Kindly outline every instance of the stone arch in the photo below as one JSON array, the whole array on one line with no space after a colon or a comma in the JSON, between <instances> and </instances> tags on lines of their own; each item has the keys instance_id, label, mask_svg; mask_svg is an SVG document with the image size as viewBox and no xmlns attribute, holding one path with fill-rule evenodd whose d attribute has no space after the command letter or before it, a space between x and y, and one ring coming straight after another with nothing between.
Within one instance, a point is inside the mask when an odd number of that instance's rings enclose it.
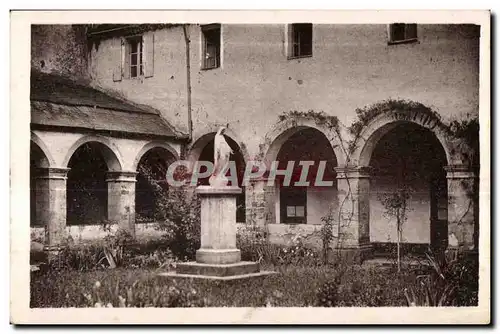
<instances>
[{"instance_id":1,"label":"stone arch","mask_svg":"<svg viewBox=\"0 0 500 334\"><path fill-rule=\"evenodd\" d=\"M289 119L284 122L277 125L267 134L265 142L261 147L261 151L263 154L263 161L269 166L271 162L275 160L283 144L296 133L307 128L311 128L319 131L328 139L337 160L337 164L340 165L344 164L345 160L345 155L339 144L334 143L338 139L337 133L333 130L319 124L314 119L300 118L295 118L293 119Z\"/></svg>"},{"instance_id":2,"label":"stone arch","mask_svg":"<svg viewBox=\"0 0 500 334\"><path fill-rule=\"evenodd\" d=\"M287 161L295 161L290 184L284 184L282 178L275 178L274 186L268 184L265 193L266 202L265 209L273 211L269 214L272 223L285 224L311 224L315 225L322 224L321 218L330 212L338 210L338 199L337 182L335 168L345 158L339 145L332 144L337 140L337 133L335 129L331 129L321 124L314 119L294 118L279 123L266 137L266 144L260 148L264 154L263 161L269 168L274 161L278 161L278 169L285 170ZM309 170L307 181L309 185L297 185L298 178L302 171L298 164L299 160L327 161L326 170L324 170L323 181L327 180L328 186L317 186L315 182L318 164L314 164ZM289 209L295 210L295 213L288 213ZM307 145L314 142L311 147Z\"/></svg>"},{"instance_id":3,"label":"stone arch","mask_svg":"<svg viewBox=\"0 0 500 334\"><path fill-rule=\"evenodd\" d=\"M30 151L30 157L34 153L37 155L37 160L36 158L34 162L37 167L41 167L46 168L54 166L55 162L51 155L49 150L45 144L36 134L32 132L31 135L31 149L35 152Z\"/></svg>"},{"instance_id":4,"label":"stone arch","mask_svg":"<svg viewBox=\"0 0 500 334\"><path fill-rule=\"evenodd\" d=\"M133 163L132 168L133 171L136 171L139 165L139 163L145 154L146 154L152 149L158 148L162 148L169 152L177 161L179 158L179 156L175 150L167 143L159 141L152 141L144 145L137 155Z\"/></svg>"},{"instance_id":5,"label":"stone arch","mask_svg":"<svg viewBox=\"0 0 500 334\"><path fill-rule=\"evenodd\" d=\"M68 167L69 162L71 158L78 148L87 143L95 142L100 143L101 152L106 162L109 171L121 171L123 164L121 156L117 147L113 144L111 140L105 137L89 135L90 136L85 136L77 140L69 149L66 156L63 161L63 167Z\"/></svg>"},{"instance_id":6,"label":"stone arch","mask_svg":"<svg viewBox=\"0 0 500 334\"><path fill-rule=\"evenodd\" d=\"M448 164L458 164L462 163L462 158L458 156L453 147L454 146L447 133L441 121L436 117L432 117L427 113L421 112L417 110L409 112L400 112L396 110L391 112L386 112L375 117L369 124L364 127L359 136L356 143L356 147L350 159L349 164L361 166L369 166L370 160L373 152L377 144L382 137L400 124L409 123L413 123L431 131L435 136L444 150Z\"/></svg>"}]
</instances>

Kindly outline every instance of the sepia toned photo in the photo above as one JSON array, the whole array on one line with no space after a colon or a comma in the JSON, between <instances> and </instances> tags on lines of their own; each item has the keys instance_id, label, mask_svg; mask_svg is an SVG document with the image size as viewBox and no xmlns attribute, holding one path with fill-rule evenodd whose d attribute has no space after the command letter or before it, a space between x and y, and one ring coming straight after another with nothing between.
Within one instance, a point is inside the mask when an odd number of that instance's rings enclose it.
<instances>
[{"instance_id":1,"label":"sepia toned photo","mask_svg":"<svg viewBox=\"0 0 500 334\"><path fill-rule=\"evenodd\" d=\"M490 97L489 93L490 13L486 11L209 12L184 11L31 12L15 11L11 15L11 55L11 134L11 319L12 323L242 323L290 324L301 323L383 323L488 324L490 320Z\"/></svg>"}]
</instances>

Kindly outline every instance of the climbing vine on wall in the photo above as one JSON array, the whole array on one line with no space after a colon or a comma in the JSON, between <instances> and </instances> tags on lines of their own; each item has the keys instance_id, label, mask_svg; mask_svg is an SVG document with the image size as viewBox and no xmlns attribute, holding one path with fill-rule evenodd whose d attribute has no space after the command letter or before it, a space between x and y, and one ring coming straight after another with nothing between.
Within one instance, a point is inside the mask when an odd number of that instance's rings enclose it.
<instances>
[{"instance_id":1,"label":"climbing vine on wall","mask_svg":"<svg viewBox=\"0 0 500 334\"><path fill-rule=\"evenodd\" d=\"M479 119L477 115L472 116L468 114L464 119L451 121L447 129L450 135L462 141L469 147L466 147L473 150L473 152L466 152L467 159L474 164L479 164L479 161L474 161L478 158L478 155L474 156L475 153L479 154Z\"/></svg>"},{"instance_id":2,"label":"climbing vine on wall","mask_svg":"<svg viewBox=\"0 0 500 334\"><path fill-rule=\"evenodd\" d=\"M339 119L335 116L329 115L322 111L317 112L313 110L308 110L307 112L297 111L296 110L292 111L286 112L279 116L279 121L283 122L287 120L293 120L297 118L303 118L313 120L315 121L317 125L323 126L329 129L334 131L338 131L339 127Z\"/></svg>"},{"instance_id":3,"label":"climbing vine on wall","mask_svg":"<svg viewBox=\"0 0 500 334\"><path fill-rule=\"evenodd\" d=\"M401 113L417 113L423 117L436 120L442 125L441 116L435 111L419 102L401 99L396 100L392 99L388 99L362 108L357 108L355 111L358 119L347 128L353 137L349 142L349 150L352 154L356 148L356 145L362 131L373 119L382 114L389 112L397 111Z\"/></svg>"}]
</instances>

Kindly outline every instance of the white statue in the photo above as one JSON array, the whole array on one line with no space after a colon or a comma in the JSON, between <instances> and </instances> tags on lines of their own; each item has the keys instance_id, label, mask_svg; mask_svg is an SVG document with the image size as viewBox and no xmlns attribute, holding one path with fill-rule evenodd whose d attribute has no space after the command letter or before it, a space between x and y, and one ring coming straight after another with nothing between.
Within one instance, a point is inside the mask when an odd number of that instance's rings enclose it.
<instances>
[{"instance_id":1,"label":"white statue","mask_svg":"<svg viewBox=\"0 0 500 334\"><path fill-rule=\"evenodd\" d=\"M228 180L224 174L226 173L229 166L230 156L233 152L231 148L224 138L225 127L220 127L214 139L214 169L212 175L209 179L210 186L227 186Z\"/></svg>"}]
</instances>

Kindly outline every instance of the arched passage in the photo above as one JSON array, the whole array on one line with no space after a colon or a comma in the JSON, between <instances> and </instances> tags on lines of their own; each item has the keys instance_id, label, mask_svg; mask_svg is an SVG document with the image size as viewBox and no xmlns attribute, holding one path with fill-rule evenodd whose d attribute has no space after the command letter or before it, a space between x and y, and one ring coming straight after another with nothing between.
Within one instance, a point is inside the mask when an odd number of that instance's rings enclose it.
<instances>
[{"instance_id":1,"label":"arched passage","mask_svg":"<svg viewBox=\"0 0 500 334\"><path fill-rule=\"evenodd\" d=\"M136 222L147 222L154 221L157 210L158 200L161 192L168 191L168 183L166 180L168 166L177 159L171 151L164 147L155 147L153 146L142 154L137 164L137 180L135 194L135 200Z\"/></svg>"},{"instance_id":2,"label":"arched passage","mask_svg":"<svg viewBox=\"0 0 500 334\"><path fill-rule=\"evenodd\" d=\"M121 170L121 165L118 158L110 147L101 142L88 141L75 148L67 164L70 169L68 173L67 186L67 223L70 225L93 224L97 224L107 220L108 216L108 186L106 180L107 172Z\"/></svg>"},{"instance_id":3,"label":"arched passage","mask_svg":"<svg viewBox=\"0 0 500 334\"><path fill-rule=\"evenodd\" d=\"M446 250L448 239L448 202L446 173L444 168L447 164L447 154L440 141L433 131L418 124L404 121L399 121L388 124L374 133L374 137L368 139L369 151L366 146L360 162L367 162L371 168L370 189L370 242L375 243L387 243L394 245L397 241L396 217L387 213L387 208L383 204L385 199L404 190L409 196L406 209L407 219L403 224L401 242L425 250L427 245L431 245L434 250Z\"/></svg>"},{"instance_id":4,"label":"arched passage","mask_svg":"<svg viewBox=\"0 0 500 334\"><path fill-rule=\"evenodd\" d=\"M230 161L234 161L236 166L237 172L238 186L242 188L242 193L236 198L237 212L237 222L242 223L246 222L246 217L245 188L243 184L243 179L245 168L245 156L240 147L233 138L225 134L224 136L227 142L233 151L233 154L230 155ZM200 137L194 144L189 155L189 160L192 162L197 161L207 161L214 162L214 144L215 132ZM202 179L198 180L198 185L209 185L209 178L207 177Z\"/></svg>"},{"instance_id":5,"label":"arched passage","mask_svg":"<svg viewBox=\"0 0 500 334\"><path fill-rule=\"evenodd\" d=\"M329 141L325 134L317 129L303 126L286 130L271 145L267 155L267 162L278 161L278 170L285 170L289 161L295 161L290 184L286 185L284 176L277 176L275 185L276 221L280 223L291 224L322 224L321 218L327 215L331 210L336 211L338 203L336 173L334 169L337 165L337 158ZM309 162L310 166L305 181L309 184L299 185L295 183L301 180L302 168L300 161ZM319 164L323 161L325 167L322 175L318 175ZM319 179L325 183L321 185L315 181Z\"/></svg>"}]
</instances>

